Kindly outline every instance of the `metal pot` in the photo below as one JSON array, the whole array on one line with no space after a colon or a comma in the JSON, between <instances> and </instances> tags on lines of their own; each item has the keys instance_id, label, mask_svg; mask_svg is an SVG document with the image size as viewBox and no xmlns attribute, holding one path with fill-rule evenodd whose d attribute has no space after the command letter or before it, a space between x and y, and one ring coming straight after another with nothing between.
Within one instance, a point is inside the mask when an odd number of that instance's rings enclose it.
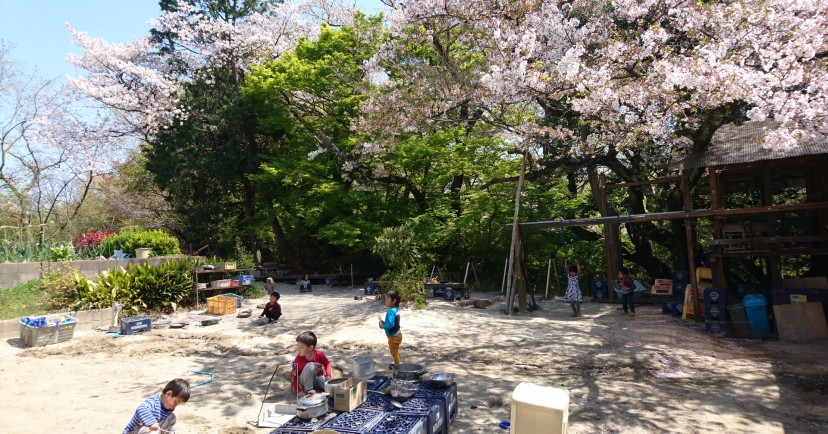
<instances>
[{"instance_id":1,"label":"metal pot","mask_svg":"<svg viewBox=\"0 0 828 434\"><path fill-rule=\"evenodd\" d=\"M430 376L430 381L439 387L447 387L451 386L454 382L454 375L447 373L436 373Z\"/></svg>"},{"instance_id":2,"label":"metal pot","mask_svg":"<svg viewBox=\"0 0 828 434\"><path fill-rule=\"evenodd\" d=\"M325 392L330 394L334 393L334 389L338 387L343 383L349 380L347 379L349 378L335 378L325 382L324 389Z\"/></svg>"},{"instance_id":3,"label":"metal pot","mask_svg":"<svg viewBox=\"0 0 828 434\"><path fill-rule=\"evenodd\" d=\"M352 358L352 369L354 377L365 378L372 378L374 375L374 366L373 364L374 360L373 356L367 355L361 355Z\"/></svg>"},{"instance_id":4,"label":"metal pot","mask_svg":"<svg viewBox=\"0 0 828 434\"><path fill-rule=\"evenodd\" d=\"M397 365L393 365L393 371L392 378L400 380L411 381L418 381L422 375L426 373L426 371L422 365L410 363L402 363Z\"/></svg>"},{"instance_id":5,"label":"metal pot","mask_svg":"<svg viewBox=\"0 0 828 434\"><path fill-rule=\"evenodd\" d=\"M328 404L327 393L322 394L312 394L304 396L298 400L298 405L296 410L296 414L300 419L307 420L324 416L328 411Z\"/></svg>"}]
</instances>

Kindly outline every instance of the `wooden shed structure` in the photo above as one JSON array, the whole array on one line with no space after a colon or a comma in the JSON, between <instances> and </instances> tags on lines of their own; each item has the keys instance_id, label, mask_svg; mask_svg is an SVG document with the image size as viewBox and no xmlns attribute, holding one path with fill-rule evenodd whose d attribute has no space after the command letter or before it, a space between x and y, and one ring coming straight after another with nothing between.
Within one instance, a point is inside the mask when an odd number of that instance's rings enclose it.
<instances>
[{"instance_id":1,"label":"wooden shed structure","mask_svg":"<svg viewBox=\"0 0 828 434\"><path fill-rule=\"evenodd\" d=\"M602 224L604 228L604 247L607 265L607 279L611 283L621 263L616 255L619 224L650 221L683 219L685 228L689 275L695 276L695 247L698 243L692 229L692 221L702 218L711 218L713 223L713 236L707 243L712 249L714 286L727 287L726 270L729 258L749 256L765 258L771 286L781 286L780 257L810 255L810 271L828 273L828 137L814 136L803 139L798 146L785 150L767 149L761 145L765 136L779 125L772 122L750 122L739 126L731 124L723 126L715 133L709 151L680 156L670 166L681 175L619 184L606 184L602 175L599 185L602 217L552 221L520 223L512 244L512 250L520 263L523 256L520 231L532 229ZM684 210L611 217L607 203L607 190L632 187L666 182L679 182L684 196ZM707 169L711 208L695 210L691 208L691 189L688 172ZM518 262L515 285L510 284L510 305L514 286L523 293L520 281L526 267ZM698 298L694 298L696 312L699 312ZM698 290L693 280L694 293Z\"/></svg>"},{"instance_id":2,"label":"wooden shed structure","mask_svg":"<svg viewBox=\"0 0 828 434\"><path fill-rule=\"evenodd\" d=\"M676 164L683 169L707 168L710 188L711 210L729 212L713 214L713 239L708 243L714 251L711 256L723 259L715 261L715 285L724 287L728 259L747 256L766 258L766 267L770 280L767 284L776 287L781 286L782 276L780 257L810 255L810 270L828 272L828 139L823 136L805 137L790 149L769 149L761 146L764 137L779 124L772 122L750 122L740 126L729 124L720 128L713 137L711 149L706 152L687 155ZM737 209L765 208L762 213L740 214Z\"/></svg>"}]
</instances>

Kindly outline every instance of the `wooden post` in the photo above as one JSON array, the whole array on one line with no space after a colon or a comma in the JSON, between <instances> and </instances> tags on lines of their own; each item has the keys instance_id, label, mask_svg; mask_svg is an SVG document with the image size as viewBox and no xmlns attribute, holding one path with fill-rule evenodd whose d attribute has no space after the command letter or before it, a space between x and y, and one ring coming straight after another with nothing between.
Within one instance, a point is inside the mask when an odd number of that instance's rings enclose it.
<instances>
[{"instance_id":1,"label":"wooden post","mask_svg":"<svg viewBox=\"0 0 828 434\"><path fill-rule=\"evenodd\" d=\"M711 206L711 210L721 210L724 208L723 197L723 190L720 185L721 181L718 171L709 167L709 171ZM720 256L714 263L710 265L713 270L713 276L714 286L721 288L726 287L724 276L724 259L723 255L725 247L718 246L716 249ZM719 238L722 233L722 222L721 217L713 216L713 222L714 238ZM691 278L695 279L694 274Z\"/></svg>"},{"instance_id":2,"label":"wooden post","mask_svg":"<svg viewBox=\"0 0 828 434\"><path fill-rule=\"evenodd\" d=\"M695 277L696 273L695 264L694 244L692 230L692 220L688 218L683 220L685 228L685 232L687 248L689 270L691 278L691 287L693 296L694 320L700 322L703 315L700 302L698 283ZM692 209L690 198L689 183L689 178L687 170L683 170L681 177L681 185L683 196L683 208L685 212L690 212Z\"/></svg>"},{"instance_id":3,"label":"wooden post","mask_svg":"<svg viewBox=\"0 0 828 434\"><path fill-rule=\"evenodd\" d=\"M551 274L552 258L552 254L550 254L548 260L547 275L545 289L545 296L544 298L548 300L548 295L550 279Z\"/></svg>"},{"instance_id":4,"label":"wooden post","mask_svg":"<svg viewBox=\"0 0 828 434\"><path fill-rule=\"evenodd\" d=\"M613 230L614 226L608 223L603 225L604 241L604 249L606 266L607 288L607 299L613 299L615 295L613 289L614 274L613 273L615 264L613 260L614 253L613 249L615 245L615 235ZM606 176L602 173L599 177L599 189L601 209L600 210L602 217L608 217L609 211L608 201L606 195Z\"/></svg>"},{"instance_id":5,"label":"wooden post","mask_svg":"<svg viewBox=\"0 0 828 434\"><path fill-rule=\"evenodd\" d=\"M519 240L519 218L520 198L522 187L525 177L525 172L528 149L528 144L527 142L523 155L519 180L516 190L515 206L513 220L512 237L510 245L510 254L507 269L508 273L507 282L508 282L506 314L512 316L512 307L514 299L514 286L513 273L515 256Z\"/></svg>"}]
</instances>

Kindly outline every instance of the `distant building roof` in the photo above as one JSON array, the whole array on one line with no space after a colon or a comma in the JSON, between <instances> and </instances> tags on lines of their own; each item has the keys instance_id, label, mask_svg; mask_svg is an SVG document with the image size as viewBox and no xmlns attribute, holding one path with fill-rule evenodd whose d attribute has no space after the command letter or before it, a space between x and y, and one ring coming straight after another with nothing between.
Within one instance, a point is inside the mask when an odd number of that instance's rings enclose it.
<instances>
[{"instance_id":1,"label":"distant building roof","mask_svg":"<svg viewBox=\"0 0 828 434\"><path fill-rule=\"evenodd\" d=\"M740 126L729 124L720 127L713 136L710 149L705 152L697 152L678 158L669 165L678 168L693 168L728 165L806 156L813 155L828 154L828 138L821 135L801 140L796 147L789 149L770 149L762 147L763 136L777 127L780 123L771 121L748 122Z\"/></svg>"}]
</instances>

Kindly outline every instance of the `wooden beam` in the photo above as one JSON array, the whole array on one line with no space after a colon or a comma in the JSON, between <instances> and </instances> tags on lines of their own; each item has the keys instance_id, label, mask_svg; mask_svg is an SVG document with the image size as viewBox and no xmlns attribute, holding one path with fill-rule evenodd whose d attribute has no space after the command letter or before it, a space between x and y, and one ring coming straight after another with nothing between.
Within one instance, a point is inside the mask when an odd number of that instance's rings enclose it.
<instances>
[{"instance_id":1,"label":"wooden beam","mask_svg":"<svg viewBox=\"0 0 828 434\"><path fill-rule=\"evenodd\" d=\"M691 288L693 296L694 313L693 316L695 322L701 322L703 310L700 301L698 283L695 278L696 272L694 246L692 232L692 219L686 217L684 221L688 259L688 265L691 278ZM689 177L687 170L683 170L681 176L681 186L682 190L684 211L691 212Z\"/></svg>"},{"instance_id":2,"label":"wooden beam","mask_svg":"<svg viewBox=\"0 0 828 434\"><path fill-rule=\"evenodd\" d=\"M681 180L681 176L671 176L669 177L663 177L657 178L650 180L636 181L614 184L610 184L606 185L606 189L608 190L647 185L672 182L676 182Z\"/></svg>"},{"instance_id":3,"label":"wooden beam","mask_svg":"<svg viewBox=\"0 0 828 434\"><path fill-rule=\"evenodd\" d=\"M520 223L521 228L525 230L549 228L555 228L575 226L576 227L603 224L633 223L677 219L751 215L769 213L781 213L828 209L828 202L810 202L799 204L764 206L751 208L731 209L713 209L689 211L676 211L642 214L635 214L623 216L613 216L590 218ZM512 225L507 223L504 228L511 229Z\"/></svg>"}]
</instances>

